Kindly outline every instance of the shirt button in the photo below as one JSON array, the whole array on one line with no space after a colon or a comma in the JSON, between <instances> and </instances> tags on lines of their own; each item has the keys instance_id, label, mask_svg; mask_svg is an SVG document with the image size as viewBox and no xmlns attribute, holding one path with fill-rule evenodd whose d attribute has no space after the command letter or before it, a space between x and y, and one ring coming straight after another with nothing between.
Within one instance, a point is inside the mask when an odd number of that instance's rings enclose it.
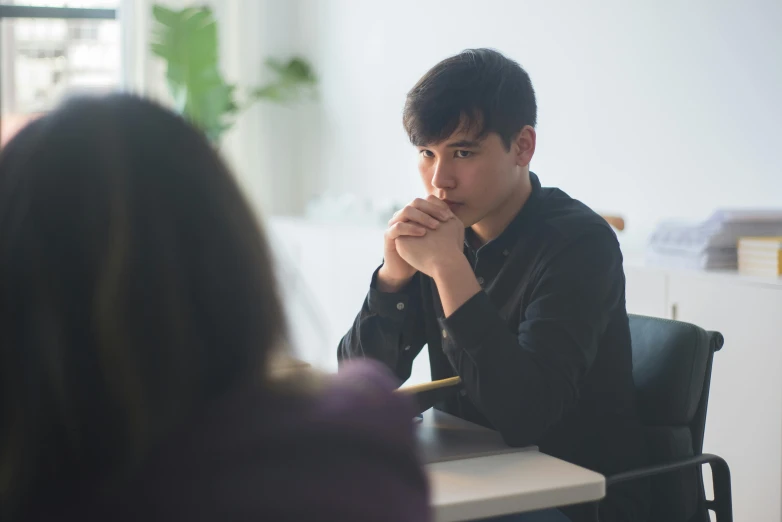
<instances>
[{"instance_id":1,"label":"shirt button","mask_svg":"<svg viewBox=\"0 0 782 522\"><path fill-rule=\"evenodd\" d=\"M404 347L404 351L408 351L412 348L410 347L412 346L408 345Z\"/></svg>"},{"instance_id":2,"label":"shirt button","mask_svg":"<svg viewBox=\"0 0 782 522\"><path fill-rule=\"evenodd\" d=\"M509 255L509 251L506 249L507 250L503 250L502 254L504 255L502 256L507 256Z\"/></svg>"},{"instance_id":3,"label":"shirt button","mask_svg":"<svg viewBox=\"0 0 782 522\"><path fill-rule=\"evenodd\" d=\"M447 333L445 329L443 329L442 332L442 336L444 339L447 338Z\"/></svg>"},{"instance_id":4,"label":"shirt button","mask_svg":"<svg viewBox=\"0 0 782 522\"><path fill-rule=\"evenodd\" d=\"M484 281L485 282L483 277L478 277L477 280L478 284L482 286L484 285Z\"/></svg>"},{"instance_id":5,"label":"shirt button","mask_svg":"<svg viewBox=\"0 0 782 522\"><path fill-rule=\"evenodd\" d=\"M397 302L396 308L401 311L402 310L405 308L405 304L403 302L399 302L398 304Z\"/></svg>"},{"instance_id":6,"label":"shirt button","mask_svg":"<svg viewBox=\"0 0 782 522\"><path fill-rule=\"evenodd\" d=\"M463 389L459 392L461 396L466 396L467 394L467 390Z\"/></svg>"}]
</instances>

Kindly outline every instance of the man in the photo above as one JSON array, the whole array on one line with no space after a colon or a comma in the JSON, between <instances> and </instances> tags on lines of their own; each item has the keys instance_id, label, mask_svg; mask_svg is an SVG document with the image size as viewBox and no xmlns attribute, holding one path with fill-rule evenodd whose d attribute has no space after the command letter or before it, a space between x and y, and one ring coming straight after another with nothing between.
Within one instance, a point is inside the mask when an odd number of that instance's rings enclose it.
<instances>
[{"instance_id":1,"label":"man","mask_svg":"<svg viewBox=\"0 0 782 522\"><path fill-rule=\"evenodd\" d=\"M420 151L419 170L429 197L413 201L393 217L385 234L384 263L373 275L369 293L352 329L343 337L337 354L340 360L366 356L385 362L403 382L409 377L414 357L428 344L432 379L461 376L465 392L440 406L444 411L499 431L510 446L538 445L543 452L609 475L645 464L646 454L635 404L630 340L621 252L614 231L599 215L558 189L544 188L528 167L536 147L536 100L529 76L518 64L492 50L468 50L437 64L408 94L402 120L411 141ZM645 521L648 509L648 482L611 490L601 509L602 521ZM528 520L586 520L587 506L534 515Z\"/></svg>"}]
</instances>

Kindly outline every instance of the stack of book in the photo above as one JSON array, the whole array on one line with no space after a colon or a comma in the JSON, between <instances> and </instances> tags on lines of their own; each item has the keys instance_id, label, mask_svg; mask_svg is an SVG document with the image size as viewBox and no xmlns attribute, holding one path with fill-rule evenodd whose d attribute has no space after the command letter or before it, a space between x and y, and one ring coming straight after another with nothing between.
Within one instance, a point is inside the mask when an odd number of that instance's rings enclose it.
<instances>
[{"instance_id":1,"label":"stack of book","mask_svg":"<svg viewBox=\"0 0 782 522\"><path fill-rule=\"evenodd\" d=\"M782 273L782 237L741 237L738 242L738 269L740 273L747 275L769 277L779 277Z\"/></svg>"},{"instance_id":2,"label":"stack of book","mask_svg":"<svg viewBox=\"0 0 782 522\"><path fill-rule=\"evenodd\" d=\"M709 270L736 270L738 263L737 243L741 237L763 237L782 236L782 209L718 209L704 222L696 223L669 221L660 223L651 235L646 252L646 259L648 264L678 268Z\"/></svg>"}]
</instances>

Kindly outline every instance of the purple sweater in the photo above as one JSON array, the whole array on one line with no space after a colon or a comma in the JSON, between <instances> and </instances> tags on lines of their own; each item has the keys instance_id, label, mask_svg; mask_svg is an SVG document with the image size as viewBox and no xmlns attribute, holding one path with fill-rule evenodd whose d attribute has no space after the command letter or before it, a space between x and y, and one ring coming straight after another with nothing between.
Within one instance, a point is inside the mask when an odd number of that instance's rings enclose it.
<instances>
[{"instance_id":1,"label":"purple sweater","mask_svg":"<svg viewBox=\"0 0 782 522\"><path fill-rule=\"evenodd\" d=\"M65 506L46 508L54 517L36 513L35 519L98 521L268 521L421 522L430 520L428 484L417 457L412 421L414 407L404 398L392 393L396 382L382 367L369 361L346 364L332 385L317 397L272 395L260 390L244 390L232 394L211 405L199 420L161 447L137 481L118 498L99 498L91 491L73 492Z\"/></svg>"}]
</instances>

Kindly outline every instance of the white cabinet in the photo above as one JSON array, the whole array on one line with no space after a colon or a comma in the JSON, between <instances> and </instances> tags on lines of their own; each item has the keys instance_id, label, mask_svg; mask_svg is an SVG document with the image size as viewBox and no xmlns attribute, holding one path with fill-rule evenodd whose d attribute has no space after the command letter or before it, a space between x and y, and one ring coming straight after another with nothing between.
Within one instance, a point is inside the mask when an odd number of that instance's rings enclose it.
<instances>
[{"instance_id":1,"label":"white cabinet","mask_svg":"<svg viewBox=\"0 0 782 522\"><path fill-rule=\"evenodd\" d=\"M669 280L669 297L671 304L678 312L678 319L696 324L704 328L720 331L726 337L723 349L715 355L703 451L721 455L731 466L735 520L780 521L780 496L782 489L782 363L782 288L733 280L672 274Z\"/></svg>"},{"instance_id":2,"label":"white cabinet","mask_svg":"<svg viewBox=\"0 0 782 522\"><path fill-rule=\"evenodd\" d=\"M782 520L782 391L782 282L741 277L735 274L662 270L642 267L628 267L628 312L672 318L692 323L709 330L716 330L724 334L725 344L714 360L703 452L718 454L725 458L731 468L734 514L737 521L752 520L777 521ZM658 307L661 294L665 296L665 305Z\"/></svg>"},{"instance_id":3,"label":"white cabinet","mask_svg":"<svg viewBox=\"0 0 782 522\"><path fill-rule=\"evenodd\" d=\"M297 356L319 368L331 371L337 368L337 347L340 339L348 331L360 309L369 287L371 275L382 260L382 230L374 227L354 227L317 224L297 219L278 218L270 219L269 230L270 242L277 259L280 288L286 307L291 336Z\"/></svg>"},{"instance_id":4,"label":"white cabinet","mask_svg":"<svg viewBox=\"0 0 782 522\"><path fill-rule=\"evenodd\" d=\"M269 239L277 258L280 289L285 304L293 349L298 357L323 370L334 372L337 368L337 347L341 338L351 327L367 294L372 274L383 260L383 227L320 224L297 218L274 217L268 221ZM415 360L409 384L431 381L428 354L425 348Z\"/></svg>"},{"instance_id":5,"label":"white cabinet","mask_svg":"<svg viewBox=\"0 0 782 522\"><path fill-rule=\"evenodd\" d=\"M668 317L667 288L666 284L667 276L665 272L632 265L625 265L626 289L626 305L628 310L636 314L657 317Z\"/></svg>"}]
</instances>

